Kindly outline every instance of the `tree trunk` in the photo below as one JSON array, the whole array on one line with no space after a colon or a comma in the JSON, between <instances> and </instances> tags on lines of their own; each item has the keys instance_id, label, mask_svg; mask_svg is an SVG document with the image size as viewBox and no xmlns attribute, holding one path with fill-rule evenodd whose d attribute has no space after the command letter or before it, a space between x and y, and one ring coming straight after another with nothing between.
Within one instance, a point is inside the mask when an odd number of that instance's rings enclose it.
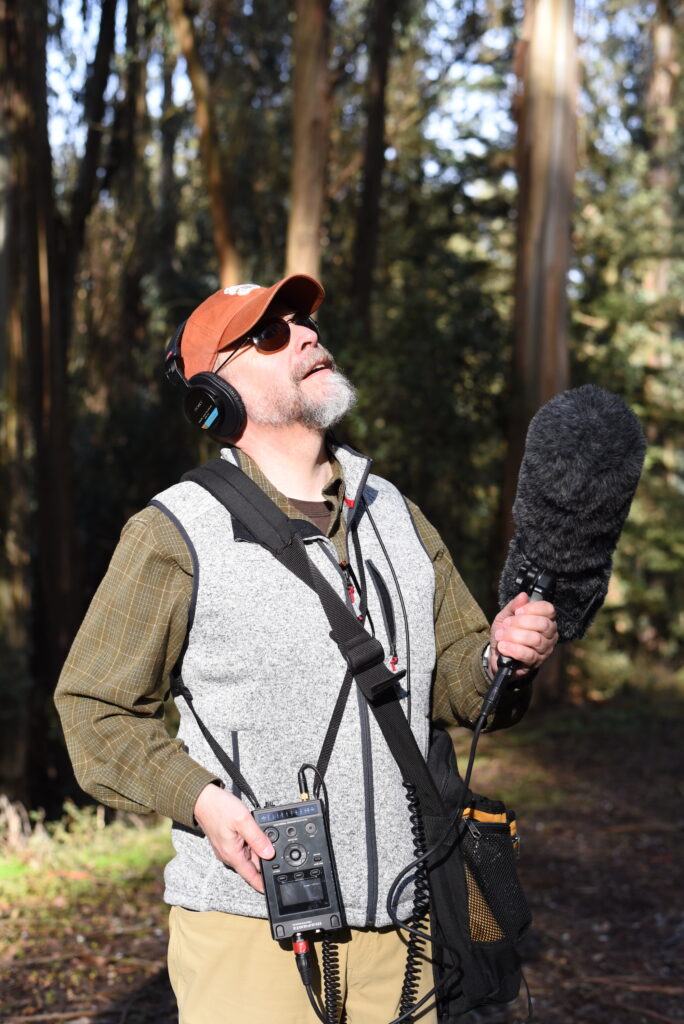
<instances>
[{"instance_id":1,"label":"tree trunk","mask_svg":"<svg viewBox=\"0 0 684 1024\"><path fill-rule=\"evenodd\" d=\"M56 749L47 742L54 686L82 612L76 552L68 422L67 358L75 275L87 217L95 197L105 87L113 47L116 0L103 0L97 53L85 88L85 110L89 128L67 224L59 219L55 205L48 128L46 78L47 2L40 0L28 5L19 0L6 0L2 6L3 33L9 58L6 80L12 168L12 271L9 283L6 372L9 411L2 442L13 479L6 519L8 526L5 554L10 610L9 639L20 660L19 676L30 655L23 706L5 704L2 733L3 753L16 748L9 777L0 777L0 784L23 798L50 799L50 786L57 783ZM26 760L26 749L41 749L42 757ZM31 550L30 583L26 583L26 557ZM19 680L12 693L20 692Z\"/></svg>"},{"instance_id":2,"label":"tree trunk","mask_svg":"<svg viewBox=\"0 0 684 1024\"><path fill-rule=\"evenodd\" d=\"M677 50L677 31L673 4L667 0L658 0L651 30L652 64L646 100L647 114L646 129L649 151L649 185L658 191L657 201L661 216L659 239L665 252L672 246L673 226L673 191L677 162L676 140L677 114L675 105L678 80L681 73ZM667 295L670 287L671 259L668 254L653 262L644 277L644 289L655 301Z\"/></svg>"},{"instance_id":3,"label":"tree trunk","mask_svg":"<svg viewBox=\"0 0 684 1024\"><path fill-rule=\"evenodd\" d=\"M378 0L371 4L370 48L367 90L367 122L362 179L361 198L358 206L353 263L352 294L354 298L359 325L368 337L371 333L371 321L370 308L378 243L382 178L384 166L386 105L385 98L390 57L393 40L393 26L398 6L397 0Z\"/></svg>"},{"instance_id":4,"label":"tree trunk","mask_svg":"<svg viewBox=\"0 0 684 1024\"><path fill-rule=\"evenodd\" d=\"M47 690L47 668L59 634L64 601L60 592L52 609L48 600L50 567L54 556L64 550L64 538L53 537L51 550L45 551L46 519L38 501L37 539L34 535L32 479L47 471L47 430L61 402L53 394L51 368L51 298L48 263L49 229L45 217L45 179L50 179L50 163L45 165L41 134L42 120L40 75L44 68L46 8L39 3L24 11L16 0L6 0L2 7L3 39L6 49L7 122L10 135L11 173L11 274L9 279L5 381L8 407L3 434L3 455L7 460L7 503L3 510L6 528L4 553L6 637L11 673L17 672L17 687L5 686L9 698L3 709L0 743L3 756L0 765L0 786L11 795L26 801L29 794L29 732L36 708ZM36 452L35 466L31 466L31 450ZM29 632L29 623L33 624L33 644ZM36 552L30 561L28 551Z\"/></svg>"},{"instance_id":5,"label":"tree trunk","mask_svg":"<svg viewBox=\"0 0 684 1024\"><path fill-rule=\"evenodd\" d=\"M570 240L575 162L576 104L576 46L573 26L574 0L532 0L527 9L524 34L519 53L519 77L517 165L519 194L514 379L518 407L524 427L539 406L569 385L569 377L566 279L570 260Z\"/></svg>"},{"instance_id":6,"label":"tree trunk","mask_svg":"<svg viewBox=\"0 0 684 1024\"><path fill-rule=\"evenodd\" d=\"M515 329L509 445L503 501L504 539L506 544L512 532L511 512L528 423L539 407L569 385L567 274L569 266L575 156L576 108L576 44L573 26L574 0L529 0L517 59L518 93L516 105L517 124L518 222L515 300ZM536 688L557 696L561 686L558 654L539 676Z\"/></svg>"},{"instance_id":7,"label":"tree trunk","mask_svg":"<svg viewBox=\"0 0 684 1024\"><path fill-rule=\"evenodd\" d=\"M212 217L214 240L218 261L221 286L233 285L240 282L241 273L239 257L235 246L229 202L224 185L221 155L216 127L209 79L199 53L193 24L185 9L184 0L168 0L169 13L179 49L185 58L195 101L195 115L199 133L200 150L206 177Z\"/></svg>"},{"instance_id":8,"label":"tree trunk","mask_svg":"<svg viewBox=\"0 0 684 1024\"><path fill-rule=\"evenodd\" d=\"M31 437L26 390L27 363L21 324L21 260L19 203L22 193L21 167L17 159L19 141L14 123L14 111L21 103L21 90L16 67L19 42L14 14L5 1L0 6L0 86L2 90L2 119L0 125L0 264L2 303L2 323L0 327L0 392L4 408L0 423L0 534L2 541L0 557L0 685L4 696L0 720L0 789L12 799L27 800L28 721L31 680L29 668L30 640L28 628L31 599L29 561L31 517L29 487L26 470Z\"/></svg>"},{"instance_id":9,"label":"tree trunk","mask_svg":"<svg viewBox=\"0 0 684 1024\"><path fill-rule=\"evenodd\" d=\"M328 67L329 21L329 0L297 0L294 41L293 155L285 273L303 272L318 278L320 270L320 239L325 189L327 154L328 150L331 94Z\"/></svg>"},{"instance_id":10,"label":"tree trunk","mask_svg":"<svg viewBox=\"0 0 684 1024\"><path fill-rule=\"evenodd\" d=\"M176 62L164 32L162 117L160 125L161 145L161 157L159 199L159 243L162 254L161 258L171 264L174 256L178 220L177 185L174 167L174 157L178 132L178 117L174 108L173 91L173 76Z\"/></svg>"}]
</instances>

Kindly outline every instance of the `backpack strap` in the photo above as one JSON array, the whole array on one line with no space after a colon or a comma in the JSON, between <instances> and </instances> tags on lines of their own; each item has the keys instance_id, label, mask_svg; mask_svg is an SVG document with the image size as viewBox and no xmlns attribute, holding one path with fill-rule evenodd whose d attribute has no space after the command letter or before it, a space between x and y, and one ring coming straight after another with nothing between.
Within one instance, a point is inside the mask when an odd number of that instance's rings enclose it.
<instances>
[{"instance_id":1,"label":"backpack strap","mask_svg":"<svg viewBox=\"0 0 684 1024\"><path fill-rule=\"evenodd\" d=\"M185 474L182 479L193 481L206 489L244 526L257 542L268 549L281 564L317 593L331 627L330 636L337 644L350 672L370 706L386 741L405 779L416 786L424 814L444 814L443 802L397 698L395 684L406 672L393 673L384 665L384 651L379 641L367 632L308 556L303 540L291 521L243 471L226 460L217 458ZM341 717L349 687L345 689L346 677L333 715ZM332 745L327 735L324 746L329 760Z\"/></svg>"}]
</instances>

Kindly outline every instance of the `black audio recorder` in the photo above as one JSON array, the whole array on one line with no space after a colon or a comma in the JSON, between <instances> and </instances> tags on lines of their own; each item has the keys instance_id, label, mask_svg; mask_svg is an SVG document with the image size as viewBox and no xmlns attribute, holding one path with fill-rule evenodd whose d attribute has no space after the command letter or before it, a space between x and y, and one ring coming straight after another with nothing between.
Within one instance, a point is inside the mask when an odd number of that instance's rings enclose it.
<instances>
[{"instance_id":1,"label":"black audio recorder","mask_svg":"<svg viewBox=\"0 0 684 1024\"><path fill-rule=\"evenodd\" d=\"M255 820L269 838L277 853L272 860L261 860L268 910L273 936L277 941L290 938L297 933L328 931L341 928L344 923L326 819L321 801L317 799L307 799L287 804L258 808L252 812Z\"/></svg>"}]
</instances>

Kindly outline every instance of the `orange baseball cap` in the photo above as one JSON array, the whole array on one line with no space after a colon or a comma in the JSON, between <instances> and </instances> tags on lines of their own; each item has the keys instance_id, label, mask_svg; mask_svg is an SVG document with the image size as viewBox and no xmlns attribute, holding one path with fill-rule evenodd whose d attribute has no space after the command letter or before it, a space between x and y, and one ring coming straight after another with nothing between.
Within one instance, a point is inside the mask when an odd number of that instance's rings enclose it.
<instances>
[{"instance_id":1,"label":"orange baseball cap","mask_svg":"<svg viewBox=\"0 0 684 1024\"><path fill-rule=\"evenodd\" d=\"M211 295L192 312L184 327L180 347L184 376L188 379L199 372L212 370L217 353L247 333L263 316L276 297L295 312L309 314L318 309L326 295L319 282L309 275L297 274L288 276L268 288L253 284L240 284L221 289Z\"/></svg>"}]
</instances>

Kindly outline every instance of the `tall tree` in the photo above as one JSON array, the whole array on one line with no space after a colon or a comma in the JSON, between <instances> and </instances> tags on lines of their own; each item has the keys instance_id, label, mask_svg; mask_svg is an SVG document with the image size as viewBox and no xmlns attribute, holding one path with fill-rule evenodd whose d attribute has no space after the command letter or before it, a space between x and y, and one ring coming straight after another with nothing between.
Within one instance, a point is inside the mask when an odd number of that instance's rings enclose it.
<instances>
[{"instance_id":1,"label":"tall tree","mask_svg":"<svg viewBox=\"0 0 684 1024\"><path fill-rule=\"evenodd\" d=\"M394 33L394 26L400 0L378 0L369 4L370 17L366 107L367 117L360 199L357 210L353 263L352 293L359 323L367 337L371 332L371 320L370 309L379 233L382 179L385 157L386 90Z\"/></svg>"},{"instance_id":2,"label":"tall tree","mask_svg":"<svg viewBox=\"0 0 684 1024\"><path fill-rule=\"evenodd\" d=\"M330 0L297 0L293 53L294 76L293 93L293 149L286 254L286 273L303 272L318 277L320 270L320 240L325 190L331 102L331 85L328 67Z\"/></svg>"},{"instance_id":3,"label":"tall tree","mask_svg":"<svg viewBox=\"0 0 684 1024\"><path fill-rule=\"evenodd\" d=\"M230 199L226 185L216 120L216 111L211 93L211 83L200 52L192 18L188 12L184 0L168 0L168 9L179 49L185 58L194 96L196 122L199 134L200 151L205 172L211 210L214 240L218 262L220 281L224 286L240 282L241 277L241 263L235 241L232 219Z\"/></svg>"},{"instance_id":4,"label":"tall tree","mask_svg":"<svg viewBox=\"0 0 684 1024\"><path fill-rule=\"evenodd\" d=\"M0 721L0 783L10 797L25 798L27 794L26 778L30 684L30 618L31 594L29 565L31 505L27 470L32 437L30 415L27 402L27 364L25 340L22 330L22 211L19 199L23 193L25 164L20 155L24 142L22 110L26 88L26 66L18 67L21 51L16 12L6 0L0 6L0 84L2 100L2 180L2 263L3 317L0 352L0 392L4 412L0 420L0 466L2 474L0 501L2 548L0 563L0 658L5 708Z\"/></svg>"},{"instance_id":5,"label":"tall tree","mask_svg":"<svg viewBox=\"0 0 684 1024\"><path fill-rule=\"evenodd\" d=\"M570 239L575 161L576 115L576 43L573 25L575 0L528 0L518 56L517 139L518 217L514 375L514 400L518 419L517 444L521 441L521 432L539 405L567 386L569 382L567 281L570 258Z\"/></svg>"},{"instance_id":6,"label":"tall tree","mask_svg":"<svg viewBox=\"0 0 684 1024\"><path fill-rule=\"evenodd\" d=\"M570 264L570 246L576 143L576 42L574 30L574 0L528 0L517 56L518 95L516 99L518 203L514 350L509 441L503 497L504 542L510 537L512 504L527 426L538 407L569 386L567 275ZM560 689L560 672L558 658L546 665L541 688L551 695Z\"/></svg>"},{"instance_id":7,"label":"tall tree","mask_svg":"<svg viewBox=\"0 0 684 1024\"><path fill-rule=\"evenodd\" d=\"M31 653L29 705L2 719L16 753L14 770L16 786L27 789L29 770L38 786L45 784L50 758L26 760L29 728L44 741L51 708L51 694L81 612L71 476L67 384L67 361L76 268L83 243L86 221L96 196L105 89L114 42L115 0L102 0L98 45L84 88L84 111L87 121L86 143L65 215L58 213L53 182L46 84L47 0L25 5L16 0L6 0L2 13L8 58L7 87L12 174L13 264L9 298L7 385L12 411L5 443L18 487L11 497L6 519L21 535L9 530L6 566L16 590L22 569L12 551L12 538L24 540L29 530L34 540L22 548L31 552L31 605L24 621L31 624L33 639L25 647ZM18 458L25 460L21 473L17 467ZM26 605L23 592L15 599Z\"/></svg>"},{"instance_id":8,"label":"tall tree","mask_svg":"<svg viewBox=\"0 0 684 1024\"><path fill-rule=\"evenodd\" d=\"M660 238L663 253L652 264L645 276L644 283L647 292L655 299L663 298L669 291L673 234L674 203L673 191L677 163L676 140L677 120L676 99L681 72L679 62L676 16L679 6L671 0L658 0L651 26L651 63L646 96L646 137L649 156L649 184L660 196L659 206L661 211Z\"/></svg>"}]
</instances>

